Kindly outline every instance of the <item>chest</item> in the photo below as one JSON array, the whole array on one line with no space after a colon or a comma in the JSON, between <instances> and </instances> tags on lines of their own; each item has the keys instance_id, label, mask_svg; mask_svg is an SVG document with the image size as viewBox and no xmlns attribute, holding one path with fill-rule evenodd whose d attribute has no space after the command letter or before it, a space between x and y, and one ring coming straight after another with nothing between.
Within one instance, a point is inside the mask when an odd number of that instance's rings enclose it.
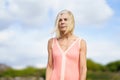
<instances>
[{"instance_id":1,"label":"chest","mask_svg":"<svg viewBox=\"0 0 120 80\"><path fill-rule=\"evenodd\" d=\"M69 49L69 47L71 47L74 43L75 45L76 40L58 40L57 43L58 41L58 45L63 51L67 51L65 50Z\"/></svg>"}]
</instances>

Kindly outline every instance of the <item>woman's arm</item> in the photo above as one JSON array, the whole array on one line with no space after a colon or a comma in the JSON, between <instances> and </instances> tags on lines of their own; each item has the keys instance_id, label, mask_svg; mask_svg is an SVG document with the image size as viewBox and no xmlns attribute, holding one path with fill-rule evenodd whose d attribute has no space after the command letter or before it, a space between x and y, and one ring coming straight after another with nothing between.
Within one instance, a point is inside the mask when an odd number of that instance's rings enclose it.
<instances>
[{"instance_id":1,"label":"woman's arm","mask_svg":"<svg viewBox=\"0 0 120 80\"><path fill-rule=\"evenodd\" d=\"M48 42L48 61L46 71L46 80L50 80L52 72L53 66L52 51L52 43L53 39L50 39Z\"/></svg>"},{"instance_id":2,"label":"woman's arm","mask_svg":"<svg viewBox=\"0 0 120 80\"><path fill-rule=\"evenodd\" d=\"M80 48L81 46L80 53L80 80L86 80L87 70L87 64L86 60L87 62L86 57L87 51L86 42L83 40L81 40Z\"/></svg>"}]
</instances>

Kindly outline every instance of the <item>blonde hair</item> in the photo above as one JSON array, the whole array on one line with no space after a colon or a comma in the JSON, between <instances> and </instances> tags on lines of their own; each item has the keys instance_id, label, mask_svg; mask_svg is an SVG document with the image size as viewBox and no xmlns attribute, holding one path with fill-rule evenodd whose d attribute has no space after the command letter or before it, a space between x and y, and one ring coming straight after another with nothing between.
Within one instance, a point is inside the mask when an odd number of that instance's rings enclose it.
<instances>
[{"instance_id":1,"label":"blonde hair","mask_svg":"<svg viewBox=\"0 0 120 80\"><path fill-rule=\"evenodd\" d=\"M69 14L69 19L70 17L69 22L66 32L64 32L66 33L64 34L69 33L73 34L73 32L75 24L74 17L71 11L65 10L61 10L63 11L59 12L56 18L55 25L55 30L56 36L57 38L61 37L60 32L58 26L59 21L60 17L61 14L65 14L65 13Z\"/></svg>"}]
</instances>

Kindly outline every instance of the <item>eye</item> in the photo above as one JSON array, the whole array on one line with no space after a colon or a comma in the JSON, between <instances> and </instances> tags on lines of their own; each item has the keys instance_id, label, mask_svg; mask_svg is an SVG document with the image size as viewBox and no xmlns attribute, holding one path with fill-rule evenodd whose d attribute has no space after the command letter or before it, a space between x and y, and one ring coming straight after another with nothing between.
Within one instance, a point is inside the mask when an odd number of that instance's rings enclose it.
<instances>
[{"instance_id":1,"label":"eye","mask_svg":"<svg viewBox=\"0 0 120 80\"><path fill-rule=\"evenodd\" d=\"M63 19L59 19L59 22L63 21L61 20Z\"/></svg>"},{"instance_id":2,"label":"eye","mask_svg":"<svg viewBox=\"0 0 120 80\"><path fill-rule=\"evenodd\" d=\"M64 18L64 21L67 21L67 18Z\"/></svg>"}]
</instances>

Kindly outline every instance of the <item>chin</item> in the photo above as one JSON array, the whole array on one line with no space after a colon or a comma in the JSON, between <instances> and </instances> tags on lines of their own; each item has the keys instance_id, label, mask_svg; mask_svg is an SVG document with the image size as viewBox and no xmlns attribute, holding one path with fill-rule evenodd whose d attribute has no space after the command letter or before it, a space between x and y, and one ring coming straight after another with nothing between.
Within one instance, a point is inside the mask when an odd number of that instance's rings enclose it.
<instances>
[{"instance_id":1,"label":"chin","mask_svg":"<svg viewBox=\"0 0 120 80\"><path fill-rule=\"evenodd\" d=\"M67 29L62 29L59 31L65 32L66 30Z\"/></svg>"},{"instance_id":2,"label":"chin","mask_svg":"<svg viewBox=\"0 0 120 80\"><path fill-rule=\"evenodd\" d=\"M60 30L61 32L65 32L67 30Z\"/></svg>"}]
</instances>

